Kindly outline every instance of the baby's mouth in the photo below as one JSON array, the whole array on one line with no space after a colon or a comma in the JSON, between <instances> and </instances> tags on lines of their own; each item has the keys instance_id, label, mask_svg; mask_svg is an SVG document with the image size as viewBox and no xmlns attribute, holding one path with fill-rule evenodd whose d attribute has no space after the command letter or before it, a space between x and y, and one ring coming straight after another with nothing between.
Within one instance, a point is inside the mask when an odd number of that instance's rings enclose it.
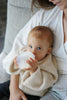
<instances>
[{"instance_id":1,"label":"baby's mouth","mask_svg":"<svg viewBox=\"0 0 67 100\"><path fill-rule=\"evenodd\" d=\"M36 54L35 56L34 54L35 58L36 60L37 58Z\"/></svg>"}]
</instances>

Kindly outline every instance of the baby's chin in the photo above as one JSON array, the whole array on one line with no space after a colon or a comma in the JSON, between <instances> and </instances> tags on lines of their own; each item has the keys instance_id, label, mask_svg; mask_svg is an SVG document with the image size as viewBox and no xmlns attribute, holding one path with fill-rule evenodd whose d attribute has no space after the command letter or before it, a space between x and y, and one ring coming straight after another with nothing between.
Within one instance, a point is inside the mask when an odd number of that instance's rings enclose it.
<instances>
[{"instance_id":1,"label":"baby's chin","mask_svg":"<svg viewBox=\"0 0 67 100\"><path fill-rule=\"evenodd\" d=\"M39 58L36 58L37 61L41 61L43 59Z\"/></svg>"},{"instance_id":2,"label":"baby's chin","mask_svg":"<svg viewBox=\"0 0 67 100\"><path fill-rule=\"evenodd\" d=\"M44 59L45 57L41 58L37 58L38 61L40 61Z\"/></svg>"}]
</instances>

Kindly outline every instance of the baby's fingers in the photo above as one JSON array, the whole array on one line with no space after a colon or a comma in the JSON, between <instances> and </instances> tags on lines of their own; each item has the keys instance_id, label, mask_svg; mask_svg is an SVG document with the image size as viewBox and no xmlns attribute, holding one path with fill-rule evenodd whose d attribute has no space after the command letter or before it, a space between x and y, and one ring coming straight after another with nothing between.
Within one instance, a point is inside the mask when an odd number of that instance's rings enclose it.
<instances>
[{"instance_id":1,"label":"baby's fingers","mask_svg":"<svg viewBox=\"0 0 67 100\"><path fill-rule=\"evenodd\" d=\"M30 70L30 66L29 68L25 68L23 69L24 71L29 70Z\"/></svg>"},{"instance_id":2,"label":"baby's fingers","mask_svg":"<svg viewBox=\"0 0 67 100\"><path fill-rule=\"evenodd\" d=\"M36 63L37 63L37 60L35 59L33 59L30 57L31 62Z\"/></svg>"},{"instance_id":3,"label":"baby's fingers","mask_svg":"<svg viewBox=\"0 0 67 100\"><path fill-rule=\"evenodd\" d=\"M16 61L17 55L14 60L14 65L18 68L19 68L17 63L17 59Z\"/></svg>"},{"instance_id":4,"label":"baby's fingers","mask_svg":"<svg viewBox=\"0 0 67 100\"><path fill-rule=\"evenodd\" d=\"M30 66L31 69L33 62L29 60L26 61Z\"/></svg>"}]
</instances>

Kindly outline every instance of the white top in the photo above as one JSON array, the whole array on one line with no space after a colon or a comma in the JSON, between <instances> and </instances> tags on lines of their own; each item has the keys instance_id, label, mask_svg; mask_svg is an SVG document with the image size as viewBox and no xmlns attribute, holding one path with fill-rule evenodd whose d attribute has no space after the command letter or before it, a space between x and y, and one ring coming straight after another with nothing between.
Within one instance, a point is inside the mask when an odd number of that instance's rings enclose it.
<instances>
[{"instance_id":1,"label":"white top","mask_svg":"<svg viewBox=\"0 0 67 100\"><path fill-rule=\"evenodd\" d=\"M18 49L22 47L23 45L26 46L27 44L27 37L30 30L34 27L38 25L43 25L48 26L53 30L55 37L55 39L53 51L54 52L52 52L54 56L55 54L58 63L58 67L59 71L63 74L67 74L67 56L64 46L64 40L63 25L63 11L60 11L58 7L57 7L53 8L54 9L47 11L48 10L44 10L42 9L37 12L26 25L22 30L21 28L21 30L17 36L17 38L15 40L13 48L16 50L16 47ZM17 47L18 46L20 47Z\"/></svg>"},{"instance_id":2,"label":"white top","mask_svg":"<svg viewBox=\"0 0 67 100\"><path fill-rule=\"evenodd\" d=\"M64 48L67 55L67 40L64 45Z\"/></svg>"},{"instance_id":3,"label":"white top","mask_svg":"<svg viewBox=\"0 0 67 100\"><path fill-rule=\"evenodd\" d=\"M56 56L57 63L58 65L58 69L61 74L66 74L67 76L67 59L66 48L65 50L66 46L64 46L64 40L63 25L63 11L59 11L61 10L57 7L54 8L50 10L44 10L42 9L37 12L25 26L22 30L21 28L21 30L15 39L14 44L12 50L9 55L8 55L4 61L3 66L4 64L4 68L7 62L8 57L9 58L9 62L8 65L12 64L11 63L11 60L15 57L13 57L10 55L16 54L17 50L22 48L23 47L27 45L27 39L29 31L34 27L38 25L43 25L48 26L53 30L55 37L54 45L52 53ZM63 83L63 78L62 81ZM67 84L67 81L66 82ZM65 87L66 89L66 86Z\"/></svg>"}]
</instances>

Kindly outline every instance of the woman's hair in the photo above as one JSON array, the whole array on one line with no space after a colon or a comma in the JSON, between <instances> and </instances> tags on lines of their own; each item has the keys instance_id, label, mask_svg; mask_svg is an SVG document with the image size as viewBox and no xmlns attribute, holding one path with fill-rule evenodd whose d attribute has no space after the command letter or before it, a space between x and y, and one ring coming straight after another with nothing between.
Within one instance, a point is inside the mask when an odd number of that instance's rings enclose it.
<instances>
[{"instance_id":1,"label":"woman's hair","mask_svg":"<svg viewBox=\"0 0 67 100\"><path fill-rule=\"evenodd\" d=\"M33 6L35 6L37 8L50 9L54 7L55 5L52 3L48 1L50 0L32 0L31 7L32 12L33 10Z\"/></svg>"}]
</instances>

